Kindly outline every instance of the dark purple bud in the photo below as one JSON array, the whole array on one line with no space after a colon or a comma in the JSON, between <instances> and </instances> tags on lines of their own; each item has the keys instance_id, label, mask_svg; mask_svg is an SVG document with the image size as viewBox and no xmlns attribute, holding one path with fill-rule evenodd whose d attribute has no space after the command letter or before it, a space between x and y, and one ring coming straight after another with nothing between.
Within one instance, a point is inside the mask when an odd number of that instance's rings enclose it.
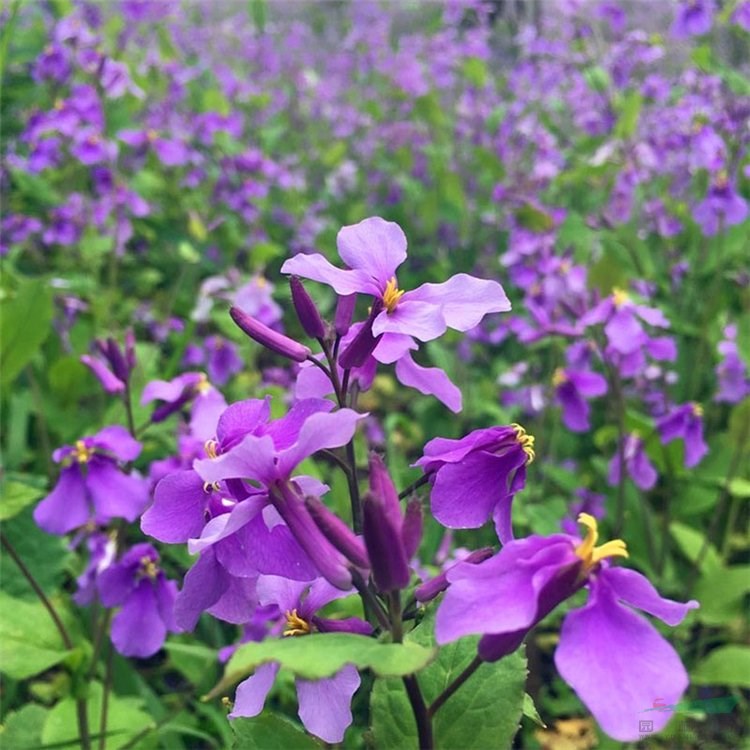
<instances>
[{"instance_id":1,"label":"dark purple bud","mask_svg":"<svg viewBox=\"0 0 750 750\"><path fill-rule=\"evenodd\" d=\"M428 602L435 598L440 593L448 588L447 572L455 566L455 564L450 566L444 571L437 576L423 583L415 589L414 594L417 601L424 603ZM477 564L487 559L493 555L493 550L490 548L482 548L471 553L460 562L464 563Z\"/></svg>"},{"instance_id":2,"label":"dark purple bud","mask_svg":"<svg viewBox=\"0 0 750 750\"><path fill-rule=\"evenodd\" d=\"M273 330L243 311L236 307L231 307L230 315L239 328L251 338L265 347L283 356L298 362L303 362L310 356L311 350L307 347L280 333Z\"/></svg>"},{"instance_id":3,"label":"dark purple bud","mask_svg":"<svg viewBox=\"0 0 750 750\"><path fill-rule=\"evenodd\" d=\"M132 329L128 329L125 333L124 339L125 347L125 357L128 367L131 371L135 368L137 363L135 346L136 342L134 333Z\"/></svg>"},{"instance_id":4,"label":"dark purple bud","mask_svg":"<svg viewBox=\"0 0 750 750\"><path fill-rule=\"evenodd\" d=\"M307 554L321 575L334 586L345 591L352 587L352 579L346 559L332 546L318 528L306 508L303 500L288 483L285 482L276 486L270 495L273 504L302 548Z\"/></svg>"},{"instance_id":5,"label":"dark purple bud","mask_svg":"<svg viewBox=\"0 0 750 750\"><path fill-rule=\"evenodd\" d=\"M372 326L374 321L377 316L383 309L383 304L381 300L376 300L373 304L370 315L349 345L342 353L339 359L340 366L344 369L351 369L355 367L361 367L372 353L380 340L382 334L375 338L372 333Z\"/></svg>"},{"instance_id":6,"label":"dark purple bud","mask_svg":"<svg viewBox=\"0 0 750 750\"><path fill-rule=\"evenodd\" d=\"M315 303L306 290L297 275L290 278L290 285L293 304L299 320L304 330L310 338L320 339L324 338L326 334L326 328Z\"/></svg>"},{"instance_id":7,"label":"dark purple bud","mask_svg":"<svg viewBox=\"0 0 750 750\"><path fill-rule=\"evenodd\" d=\"M180 411L182 407L194 399L197 394L194 388L190 387L184 389L180 396L175 400L171 402L166 402L155 408L151 416L151 423L157 423L161 422L174 413Z\"/></svg>"},{"instance_id":8,"label":"dark purple bud","mask_svg":"<svg viewBox=\"0 0 750 750\"><path fill-rule=\"evenodd\" d=\"M330 543L356 566L360 568L369 569L370 565L363 542L353 532L338 516L328 509L320 499L309 495L305 500L306 507L316 525Z\"/></svg>"},{"instance_id":9,"label":"dark purple bud","mask_svg":"<svg viewBox=\"0 0 750 750\"><path fill-rule=\"evenodd\" d=\"M373 452L369 458L369 486L371 494L381 501L392 525L397 529L401 529L403 519L398 494L392 479L383 461L379 455Z\"/></svg>"},{"instance_id":10,"label":"dark purple bud","mask_svg":"<svg viewBox=\"0 0 750 750\"><path fill-rule=\"evenodd\" d=\"M107 355L106 355L115 376L125 383L129 380L130 371L125 358L120 350L119 346L115 340L110 337L106 341Z\"/></svg>"},{"instance_id":11,"label":"dark purple bud","mask_svg":"<svg viewBox=\"0 0 750 750\"><path fill-rule=\"evenodd\" d=\"M363 532L374 581L379 591L383 593L406 588L411 578L407 559L398 528L393 524L386 510L383 500L369 492L365 496L363 506Z\"/></svg>"},{"instance_id":12,"label":"dark purple bud","mask_svg":"<svg viewBox=\"0 0 750 750\"><path fill-rule=\"evenodd\" d=\"M339 296L334 319L334 328L337 335L343 336L348 332L350 327L357 301L357 293L348 295Z\"/></svg>"},{"instance_id":13,"label":"dark purple bud","mask_svg":"<svg viewBox=\"0 0 750 750\"><path fill-rule=\"evenodd\" d=\"M373 634L373 627L367 622L356 617L337 619L330 619L313 616L311 621L319 632L342 632L369 635Z\"/></svg>"},{"instance_id":14,"label":"dark purple bud","mask_svg":"<svg viewBox=\"0 0 750 750\"><path fill-rule=\"evenodd\" d=\"M423 514L421 502L415 498L407 504L402 527L401 532L402 541L407 559L411 559L414 555L419 547L421 541L423 529Z\"/></svg>"}]
</instances>

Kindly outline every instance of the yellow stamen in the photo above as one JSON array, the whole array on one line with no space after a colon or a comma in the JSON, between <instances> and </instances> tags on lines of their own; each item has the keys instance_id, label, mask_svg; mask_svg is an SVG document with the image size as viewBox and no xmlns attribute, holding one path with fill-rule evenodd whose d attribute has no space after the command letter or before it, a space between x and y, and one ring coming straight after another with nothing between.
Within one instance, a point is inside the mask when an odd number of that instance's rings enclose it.
<instances>
[{"instance_id":1,"label":"yellow stamen","mask_svg":"<svg viewBox=\"0 0 750 750\"><path fill-rule=\"evenodd\" d=\"M596 546L598 539L598 526L597 521L592 515L585 513L580 513L576 521L587 528L587 533L581 544L576 547L576 555L583 561L584 571L588 571L605 558L618 556L628 558L626 543L620 539L610 541L600 546Z\"/></svg>"},{"instance_id":2,"label":"yellow stamen","mask_svg":"<svg viewBox=\"0 0 750 750\"><path fill-rule=\"evenodd\" d=\"M388 314L392 313L396 308L400 299L404 295L404 290L399 290L397 287L397 281L395 276L388 281L382 298L383 304Z\"/></svg>"},{"instance_id":3,"label":"yellow stamen","mask_svg":"<svg viewBox=\"0 0 750 750\"><path fill-rule=\"evenodd\" d=\"M206 394L212 387L207 377L204 373L200 373L199 379L198 383L194 386L197 393L202 394Z\"/></svg>"},{"instance_id":4,"label":"yellow stamen","mask_svg":"<svg viewBox=\"0 0 750 750\"><path fill-rule=\"evenodd\" d=\"M148 141L152 142L158 137L158 133L157 131L153 129L149 129L146 133L146 137Z\"/></svg>"},{"instance_id":5,"label":"yellow stamen","mask_svg":"<svg viewBox=\"0 0 750 750\"><path fill-rule=\"evenodd\" d=\"M703 416L704 412L702 405L696 402L692 402L692 407L693 415L699 418Z\"/></svg>"},{"instance_id":6,"label":"yellow stamen","mask_svg":"<svg viewBox=\"0 0 750 750\"><path fill-rule=\"evenodd\" d=\"M213 483L209 482L204 482L203 487L204 493L208 493L212 491L216 491L216 492L220 491L220 485L218 481Z\"/></svg>"},{"instance_id":7,"label":"yellow stamen","mask_svg":"<svg viewBox=\"0 0 750 750\"><path fill-rule=\"evenodd\" d=\"M627 303L630 299L628 293L620 288L616 287L612 291L612 296L614 304L618 308L622 306Z\"/></svg>"},{"instance_id":8,"label":"yellow stamen","mask_svg":"<svg viewBox=\"0 0 750 750\"><path fill-rule=\"evenodd\" d=\"M213 459L217 458L217 454L218 442L213 439L209 439L204 444L204 449L206 454L208 458Z\"/></svg>"},{"instance_id":9,"label":"yellow stamen","mask_svg":"<svg viewBox=\"0 0 750 750\"><path fill-rule=\"evenodd\" d=\"M565 372L562 368L557 368L554 372L552 378L552 384L554 387L558 387L564 384L569 380Z\"/></svg>"},{"instance_id":10,"label":"yellow stamen","mask_svg":"<svg viewBox=\"0 0 750 750\"><path fill-rule=\"evenodd\" d=\"M75 443L74 455L76 462L83 464L89 461L93 452L92 450L88 448L83 440L77 440Z\"/></svg>"},{"instance_id":11,"label":"yellow stamen","mask_svg":"<svg viewBox=\"0 0 750 750\"><path fill-rule=\"evenodd\" d=\"M157 577L158 573L158 567L154 561L148 556L143 556L140 561L140 572L143 577L147 577L153 579Z\"/></svg>"},{"instance_id":12,"label":"yellow stamen","mask_svg":"<svg viewBox=\"0 0 750 750\"><path fill-rule=\"evenodd\" d=\"M287 624L283 633L283 637L296 636L301 636L311 634L311 627L310 623L299 616L296 609L294 609L285 613Z\"/></svg>"},{"instance_id":13,"label":"yellow stamen","mask_svg":"<svg viewBox=\"0 0 750 750\"><path fill-rule=\"evenodd\" d=\"M729 180L728 175L726 171L722 170L717 175L714 181L714 186L720 189L725 188L728 184Z\"/></svg>"},{"instance_id":14,"label":"yellow stamen","mask_svg":"<svg viewBox=\"0 0 750 750\"><path fill-rule=\"evenodd\" d=\"M515 431L517 439L527 456L526 464L529 464L533 462L535 458L535 448L534 450L535 437L526 433L526 431L524 427L517 423L513 423L511 426Z\"/></svg>"},{"instance_id":15,"label":"yellow stamen","mask_svg":"<svg viewBox=\"0 0 750 750\"><path fill-rule=\"evenodd\" d=\"M569 273L572 267L571 261L565 258L560 265L560 270L563 275L565 275Z\"/></svg>"}]
</instances>

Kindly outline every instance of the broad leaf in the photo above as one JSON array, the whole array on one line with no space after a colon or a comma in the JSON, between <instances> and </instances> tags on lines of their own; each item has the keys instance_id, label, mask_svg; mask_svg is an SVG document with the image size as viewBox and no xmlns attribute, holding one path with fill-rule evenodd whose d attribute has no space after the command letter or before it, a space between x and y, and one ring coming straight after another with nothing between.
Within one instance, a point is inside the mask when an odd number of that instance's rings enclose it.
<instances>
[{"instance_id":1,"label":"broad leaf","mask_svg":"<svg viewBox=\"0 0 750 750\"><path fill-rule=\"evenodd\" d=\"M454 748L483 750L490 747L499 750L510 747L518 728L524 702L526 674L526 658L520 650L498 662L482 664L477 670L436 713L433 719L433 732L436 748L447 750ZM416 750L418 746L416 723L401 680L378 679L371 700L371 716L375 745L393 750ZM468 637L440 648L437 658L417 676L425 700L428 705L459 675L475 656L478 637ZM433 615L429 614L406 639L426 646L434 644Z\"/></svg>"},{"instance_id":2,"label":"broad leaf","mask_svg":"<svg viewBox=\"0 0 750 750\"><path fill-rule=\"evenodd\" d=\"M691 677L693 683L701 685L714 685L733 686L750 689L750 647L738 645L727 645L713 651L692 670Z\"/></svg>"},{"instance_id":3,"label":"broad leaf","mask_svg":"<svg viewBox=\"0 0 750 750\"><path fill-rule=\"evenodd\" d=\"M252 719L239 718L231 721L231 725L235 736L235 740L232 746L233 750L309 750L313 750L322 746L295 724L287 719L272 713L265 712L261 715Z\"/></svg>"}]
</instances>

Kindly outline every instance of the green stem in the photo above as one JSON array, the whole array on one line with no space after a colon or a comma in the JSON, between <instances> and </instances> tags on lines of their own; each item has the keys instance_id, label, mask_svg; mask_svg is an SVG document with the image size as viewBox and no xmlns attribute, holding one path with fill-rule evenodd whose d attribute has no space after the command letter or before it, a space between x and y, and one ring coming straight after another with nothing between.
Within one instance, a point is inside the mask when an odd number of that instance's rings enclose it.
<instances>
[{"instance_id":1,"label":"green stem","mask_svg":"<svg viewBox=\"0 0 750 750\"><path fill-rule=\"evenodd\" d=\"M4 533L0 532L0 542L26 579L47 611L59 633L64 645L67 650L74 650L74 643L60 617L51 602ZM76 698L76 710L80 741L82 750L90 750L91 746L88 723L87 709L85 699Z\"/></svg>"},{"instance_id":2,"label":"green stem","mask_svg":"<svg viewBox=\"0 0 750 750\"><path fill-rule=\"evenodd\" d=\"M107 659L100 717L99 734L99 750L105 750L106 742L106 732L108 716L109 693L110 693L113 674L113 664L114 650L110 643L108 652Z\"/></svg>"},{"instance_id":3,"label":"green stem","mask_svg":"<svg viewBox=\"0 0 750 750\"><path fill-rule=\"evenodd\" d=\"M430 478L428 474L425 474L401 491L398 496L399 500L401 500L409 496L418 489L428 483Z\"/></svg>"}]
</instances>

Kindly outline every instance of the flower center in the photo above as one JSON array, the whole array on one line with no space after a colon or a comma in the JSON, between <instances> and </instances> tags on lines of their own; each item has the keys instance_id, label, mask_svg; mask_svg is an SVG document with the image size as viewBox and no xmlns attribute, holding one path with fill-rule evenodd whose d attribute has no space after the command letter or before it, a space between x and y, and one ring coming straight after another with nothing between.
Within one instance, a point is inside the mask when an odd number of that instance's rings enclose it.
<instances>
[{"instance_id":1,"label":"flower center","mask_svg":"<svg viewBox=\"0 0 750 750\"><path fill-rule=\"evenodd\" d=\"M309 622L299 616L296 609L296 608L285 613L286 620L287 624L283 633L283 637L296 636L301 636L311 634L311 626Z\"/></svg>"},{"instance_id":2,"label":"flower center","mask_svg":"<svg viewBox=\"0 0 750 750\"><path fill-rule=\"evenodd\" d=\"M383 293L382 302L388 314L391 314L396 308L400 299L404 295L404 290L398 289L396 277L394 275L388 282Z\"/></svg>"},{"instance_id":3,"label":"flower center","mask_svg":"<svg viewBox=\"0 0 750 750\"><path fill-rule=\"evenodd\" d=\"M154 579L158 576L158 566L149 556L143 556L140 561L140 567L139 572L141 576Z\"/></svg>"},{"instance_id":4,"label":"flower center","mask_svg":"<svg viewBox=\"0 0 750 750\"><path fill-rule=\"evenodd\" d=\"M616 539L597 546L598 536L598 526L596 518L587 513L579 513L577 521L587 528L587 533L581 544L576 547L575 553L583 562L584 571L587 572L602 560L606 558L615 556L628 557L626 543L620 539Z\"/></svg>"},{"instance_id":5,"label":"flower center","mask_svg":"<svg viewBox=\"0 0 750 750\"><path fill-rule=\"evenodd\" d=\"M695 417L699 418L703 416L704 412L703 408L698 402L692 402L692 412Z\"/></svg>"},{"instance_id":6,"label":"flower center","mask_svg":"<svg viewBox=\"0 0 750 750\"><path fill-rule=\"evenodd\" d=\"M202 395L206 394L212 387L207 377L204 373L200 373L198 382L194 386L196 392Z\"/></svg>"},{"instance_id":7,"label":"flower center","mask_svg":"<svg viewBox=\"0 0 750 750\"><path fill-rule=\"evenodd\" d=\"M204 444L204 450L208 458L213 459L217 458L218 441L214 439L208 439Z\"/></svg>"},{"instance_id":8,"label":"flower center","mask_svg":"<svg viewBox=\"0 0 750 750\"><path fill-rule=\"evenodd\" d=\"M527 458L525 464L529 464L533 462L535 458L535 448L534 450L535 437L529 434L527 434L525 428L519 424L514 423L510 426L515 430L517 440L526 454Z\"/></svg>"},{"instance_id":9,"label":"flower center","mask_svg":"<svg viewBox=\"0 0 750 750\"><path fill-rule=\"evenodd\" d=\"M552 384L554 387L558 387L564 384L569 380L565 372L562 368L557 368L554 372L552 378Z\"/></svg>"},{"instance_id":10,"label":"flower center","mask_svg":"<svg viewBox=\"0 0 750 750\"><path fill-rule=\"evenodd\" d=\"M76 461L81 464L87 463L92 456L93 450L87 447L84 441L80 439L76 441L73 454Z\"/></svg>"},{"instance_id":11,"label":"flower center","mask_svg":"<svg viewBox=\"0 0 750 750\"><path fill-rule=\"evenodd\" d=\"M619 308L628 302L630 298L627 292L615 286L612 291L612 297L615 307Z\"/></svg>"}]
</instances>

